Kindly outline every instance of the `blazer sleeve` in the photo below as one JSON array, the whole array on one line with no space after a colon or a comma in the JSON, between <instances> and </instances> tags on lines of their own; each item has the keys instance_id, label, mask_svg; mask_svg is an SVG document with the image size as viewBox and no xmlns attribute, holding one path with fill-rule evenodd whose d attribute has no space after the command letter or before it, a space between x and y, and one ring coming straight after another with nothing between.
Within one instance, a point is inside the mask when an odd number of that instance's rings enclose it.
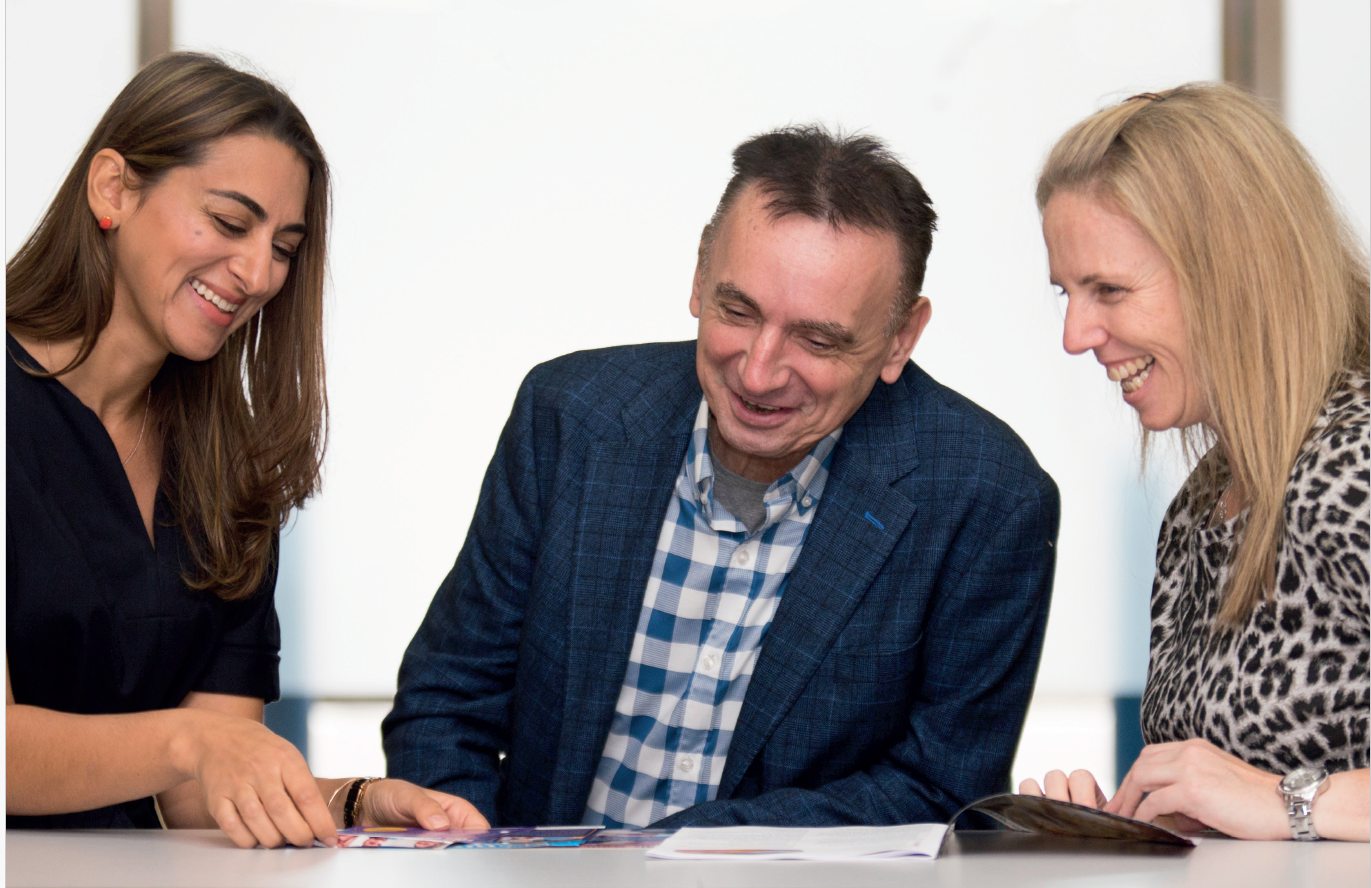
<instances>
[{"instance_id":1,"label":"blazer sleeve","mask_svg":"<svg viewBox=\"0 0 1371 888\"><path fill-rule=\"evenodd\" d=\"M691 807L652 825L663 828L735 825L885 825L916 822L945 822L965 803L1007 789L1009 773L1036 674L1050 602L1059 516L1059 493L1050 478L1040 474L1041 483L977 534L979 544L966 543L945 566L943 580L935 587L923 631L924 669L908 713L907 730L868 768L814 788L779 788L746 798L716 800ZM823 709L807 713L803 696L788 718L823 718ZM778 750L779 755L805 756L805 750Z\"/></svg>"},{"instance_id":2,"label":"blazer sleeve","mask_svg":"<svg viewBox=\"0 0 1371 888\"><path fill-rule=\"evenodd\" d=\"M499 754L507 749L518 648L540 529L539 492L536 475L533 382L525 379L486 473L468 534L454 566L441 585L401 662L395 705L381 726L389 776L464 797L494 823L499 779Z\"/></svg>"}]
</instances>

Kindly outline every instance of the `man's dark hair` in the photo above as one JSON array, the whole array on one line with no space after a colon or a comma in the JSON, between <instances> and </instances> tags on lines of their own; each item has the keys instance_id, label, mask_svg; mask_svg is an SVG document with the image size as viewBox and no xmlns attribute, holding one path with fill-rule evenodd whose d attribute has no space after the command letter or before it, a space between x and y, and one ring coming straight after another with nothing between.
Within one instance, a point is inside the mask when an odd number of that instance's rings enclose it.
<instances>
[{"instance_id":1,"label":"man's dark hair","mask_svg":"<svg viewBox=\"0 0 1371 888\"><path fill-rule=\"evenodd\" d=\"M871 136L834 134L819 125L789 126L745 141L733 151L734 172L704 233L701 258L707 264L714 237L724 217L746 188L756 183L770 198L768 209L773 220L796 213L838 227L848 225L871 231L888 231L896 236L903 264L900 283L887 333L891 333L905 320L919 298L937 216L920 182L879 140Z\"/></svg>"}]
</instances>

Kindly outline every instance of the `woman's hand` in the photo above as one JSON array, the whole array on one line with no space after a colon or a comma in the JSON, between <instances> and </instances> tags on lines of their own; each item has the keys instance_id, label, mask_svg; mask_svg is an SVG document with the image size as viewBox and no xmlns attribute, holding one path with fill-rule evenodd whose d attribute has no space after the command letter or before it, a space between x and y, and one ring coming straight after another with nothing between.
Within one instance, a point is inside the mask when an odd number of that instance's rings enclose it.
<instances>
[{"instance_id":1,"label":"woman's hand","mask_svg":"<svg viewBox=\"0 0 1371 888\"><path fill-rule=\"evenodd\" d=\"M1042 788L1033 778L1022 780L1018 790L1020 794L1036 796L1069 802L1097 809L1104 807L1108 801L1102 792L1092 774L1085 770L1077 769L1069 777L1060 770L1051 771L1045 776Z\"/></svg>"},{"instance_id":2,"label":"woman's hand","mask_svg":"<svg viewBox=\"0 0 1371 888\"><path fill-rule=\"evenodd\" d=\"M191 708L194 726L172 746L179 769L201 785L206 810L222 830L240 847L295 845L309 848L317 838L330 846L336 844L336 828L314 777L297 749L253 719L200 707Z\"/></svg>"},{"instance_id":3,"label":"woman's hand","mask_svg":"<svg viewBox=\"0 0 1371 888\"><path fill-rule=\"evenodd\" d=\"M383 779L370 784L362 800L359 824L369 826L416 826L432 830L455 829L486 829L490 824L471 803L457 796L423 788L403 780Z\"/></svg>"},{"instance_id":4,"label":"woman's hand","mask_svg":"<svg viewBox=\"0 0 1371 888\"><path fill-rule=\"evenodd\" d=\"M1278 788L1281 777L1255 767L1199 738L1180 742L1147 745L1104 810L1143 821L1151 821L1163 815L1179 815L1237 838L1271 840L1289 839L1291 834L1286 813Z\"/></svg>"}]
</instances>

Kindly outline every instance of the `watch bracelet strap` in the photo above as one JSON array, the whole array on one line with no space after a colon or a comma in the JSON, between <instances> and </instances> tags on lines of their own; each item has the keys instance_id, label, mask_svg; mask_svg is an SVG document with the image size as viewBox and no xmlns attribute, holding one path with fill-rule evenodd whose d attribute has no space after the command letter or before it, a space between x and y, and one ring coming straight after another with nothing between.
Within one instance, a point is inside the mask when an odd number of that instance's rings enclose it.
<instances>
[{"instance_id":1,"label":"watch bracelet strap","mask_svg":"<svg viewBox=\"0 0 1371 888\"><path fill-rule=\"evenodd\" d=\"M1313 827L1312 808L1312 801L1298 798L1292 798L1287 800L1286 808L1293 839L1297 841L1311 841L1321 839Z\"/></svg>"}]
</instances>

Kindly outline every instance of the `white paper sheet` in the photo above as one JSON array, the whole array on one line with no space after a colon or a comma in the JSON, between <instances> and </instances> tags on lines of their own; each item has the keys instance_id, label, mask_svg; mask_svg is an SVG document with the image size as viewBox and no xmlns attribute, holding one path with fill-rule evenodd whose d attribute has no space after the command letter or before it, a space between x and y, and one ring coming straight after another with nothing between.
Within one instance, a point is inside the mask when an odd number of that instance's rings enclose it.
<instances>
[{"instance_id":1,"label":"white paper sheet","mask_svg":"<svg viewBox=\"0 0 1371 888\"><path fill-rule=\"evenodd\" d=\"M712 859L725 858L820 860L852 860L912 857L936 858L947 828L945 824L912 824L887 827L784 828L756 827L684 828L648 853L649 857L661 859Z\"/></svg>"}]
</instances>

